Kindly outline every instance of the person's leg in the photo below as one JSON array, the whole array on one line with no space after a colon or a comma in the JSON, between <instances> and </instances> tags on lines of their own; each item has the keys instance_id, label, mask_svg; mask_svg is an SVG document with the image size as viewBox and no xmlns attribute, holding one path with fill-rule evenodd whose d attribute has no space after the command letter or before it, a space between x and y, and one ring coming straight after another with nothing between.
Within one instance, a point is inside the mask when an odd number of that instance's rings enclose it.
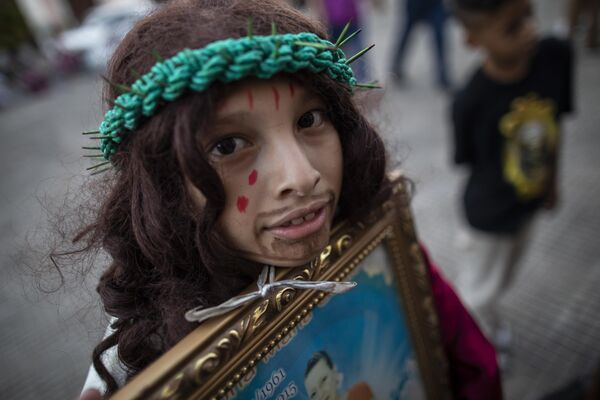
<instances>
[{"instance_id":1,"label":"person's leg","mask_svg":"<svg viewBox=\"0 0 600 400\"><path fill-rule=\"evenodd\" d=\"M511 288L518 273L519 265L529 245L534 222L532 216L532 219L525 223L515 235L511 242L511 246L502 274L499 278L497 291L499 296L500 297Z\"/></svg>"},{"instance_id":2,"label":"person's leg","mask_svg":"<svg viewBox=\"0 0 600 400\"><path fill-rule=\"evenodd\" d=\"M600 12L600 0L590 0L588 8L589 20L589 25L587 35L586 43L588 47L594 49L600 47L600 28L599 24Z\"/></svg>"},{"instance_id":3,"label":"person's leg","mask_svg":"<svg viewBox=\"0 0 600 400\"><path fill-rule=\"evenodd\" d=\"M408 45L410 36L416 22L412 16L408 11L408 6L406 12L402 18L403 22L401 29L398 35L399 39L396 45L396 49L393 56L392 60L391 69L391 73L400 79L403 77L404 60L404 56Z\"/></svg>"},{"instance_id":4,"label":"person's leg","mask_svg":"<svg viewBox=\"0 0 600 400\"><path fill-rule=\"evenodd\" d=\"M434 44L436 60L437 74L437 82L440 87L445 88L450 88L450 82L448 74L446 55L445 30L446 14L445 8L441 5L433 10L429 19L433 32Z\"/></svg>"},{"instance_id":5,"label":"person's leg","mask_svg":"<svg viewBox=\"0 0 600 400\"><path fill-rule=\"evenodd\" d=\"M473 314L477 320L485 334L491 337L498 323L496 307L499 283L503 274L502 272L507 258L511 250L511 239L512 238L468 229L468 244L462 248L463 262L456 284L459 293L463 301Z\"/></svg>"},{"instance_id":6,"label":"person's leg","mask_svg":"<svg viewBox=\"0 0 600 400\"><path fill-rule=\"evenodd\" d=\"M573 40L575 37L575 32L581 11L582 4L582 0L569 0L568 7L569 36Z\"/></svg>"}]
</instances>

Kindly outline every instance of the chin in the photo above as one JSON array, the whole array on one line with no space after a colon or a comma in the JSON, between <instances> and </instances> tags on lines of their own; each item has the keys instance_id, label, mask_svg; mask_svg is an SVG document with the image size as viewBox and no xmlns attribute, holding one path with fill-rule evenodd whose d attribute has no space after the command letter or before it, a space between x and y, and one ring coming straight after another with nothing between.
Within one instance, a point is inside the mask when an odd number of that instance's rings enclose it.
<instances>
[{"instance_id":1,"label":"chin","mask_svg":"<svg viewBox=\"0 0 600 400\"><path fill-rule=\"evenodd\" d=\"M282 256L271 256L263 255L249 254L243 255L253 261L264 264L279 267L288 268L292 268L301 266L305 265L309 263L319 256L321 252L326 246L326 245L317 251L303 256L293 257L288 256L290 255Z\"/></svg>"},{"instance_id":2,"label":"chin","mask_svg":"<svg viewBox=\"0 0 600 400\"><path fill-rule=\"evenodd\" d=\"M324 229L311 237L295 242L289 242L282 240L276 240L271 243L268 249L264 247L262 253L254 253L246 252L243 256L253 261L274 266L289 268L301 266L309 263L319 256L323 250L329 243L329 229Z\"/></svg>"}]
</instances>

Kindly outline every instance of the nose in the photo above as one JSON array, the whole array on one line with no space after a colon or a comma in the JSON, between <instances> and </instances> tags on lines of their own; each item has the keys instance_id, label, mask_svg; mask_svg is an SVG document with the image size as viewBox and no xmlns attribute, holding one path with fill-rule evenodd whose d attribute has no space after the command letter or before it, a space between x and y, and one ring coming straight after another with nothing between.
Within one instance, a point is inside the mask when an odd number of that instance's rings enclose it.
<instances>
[{"instance_id":1,"label":"nose","mask_svg":"<svg viewBox=\"0 0 600 400\"><path fill-rule=\"evenodd\" d=\"M294 196L302 197L311 195L321 179L321 175L318 169L316 169L309 155L309 150L293 137L289 140L282 141L274 150L275 166L275 193L278 198L282 198L290 196Z\"/></svg>"}]
</instances>

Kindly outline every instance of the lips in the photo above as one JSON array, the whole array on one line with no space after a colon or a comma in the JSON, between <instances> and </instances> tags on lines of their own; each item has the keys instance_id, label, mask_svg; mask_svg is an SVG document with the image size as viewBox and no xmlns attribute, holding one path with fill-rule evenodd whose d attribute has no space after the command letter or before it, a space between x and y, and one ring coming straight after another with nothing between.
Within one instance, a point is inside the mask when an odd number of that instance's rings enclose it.
<instances>
[{"instance_id":1,"label":"lips","mask_svg":"<svg viewBox=\"0 0 600 400\"><path fill-rule=\"evenodd\" d=\"M297 240L310 235L320 230L324 226L328 219L329 201L321 201L306 208L296 210L286 215L274 224L266 229L273 234L282 239L293 240Z\"/></svg>"},{"instance_id":2,"label":"lips","mask_svg":"<svg viewBox=\"0 0 600 400\"><path fill-rule=\"evenodd\" d=\"M316 215L316 212L311 212L303 216L293 219L282 224L280 227L287 227L292 225L297 226L314 219Z\"/></svg>"}]
</instances>

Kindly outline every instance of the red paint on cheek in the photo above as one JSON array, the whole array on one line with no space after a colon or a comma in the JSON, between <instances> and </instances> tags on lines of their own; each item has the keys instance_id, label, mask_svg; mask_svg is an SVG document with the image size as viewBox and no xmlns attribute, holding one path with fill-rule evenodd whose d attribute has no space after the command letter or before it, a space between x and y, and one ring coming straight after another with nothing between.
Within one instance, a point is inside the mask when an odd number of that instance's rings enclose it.
<instances>
[{"instance_id":1,"label":"red paint on cheek","mask_svg":"<svg viewBox=\"0 0 600 400\"><path fill-rule=\"evenodd\" d=\"M249 185L253 185L256 183L258 174L256 170L253 170L248 177L248 181Z\"/></svg>"},{"instance_id":2,"label":"red paint on cheek","mask_svg":"<svg viewBox=\"0 0 600 400\"><path fill-rule=\"evenodd\" d=\"M237 207L240 213L244 213L246 210L249 201L247 197L243 196L239 196L237 200Z\"/></svg>"},{"instance_id":3,"label":"red paint on cheek","mask_svg":"<svg viewBox=\"0 0 600 400\"><path fill-rule=\"evenodd\" d=\"M291 97L293 98L295 93L295 89L293 83L289 83L290 98Z\"/></svg>"},{"instance_id":4,"label":"red paint on cheek","mask_svg":"<svg viewBox=\"0 0 600 400\"><path fill-rule=\"evenodd\" d=\"M250 111L251 110L253 110L253 97L252 92L248 91L247 94L248 103Z\"/></svg>"},{"instance_id":5,"label":"red paint on cheek","mask_svg":"<svg viewBox=\"0 0 600 400\"><path fill-rule=\"evenodd\" d=\"M274 95L275 107L276 110L279 110L279 101L280 97L278 92L276 88L274 87L272 87L273 95Z\"/></svg>"}]
</instances>

